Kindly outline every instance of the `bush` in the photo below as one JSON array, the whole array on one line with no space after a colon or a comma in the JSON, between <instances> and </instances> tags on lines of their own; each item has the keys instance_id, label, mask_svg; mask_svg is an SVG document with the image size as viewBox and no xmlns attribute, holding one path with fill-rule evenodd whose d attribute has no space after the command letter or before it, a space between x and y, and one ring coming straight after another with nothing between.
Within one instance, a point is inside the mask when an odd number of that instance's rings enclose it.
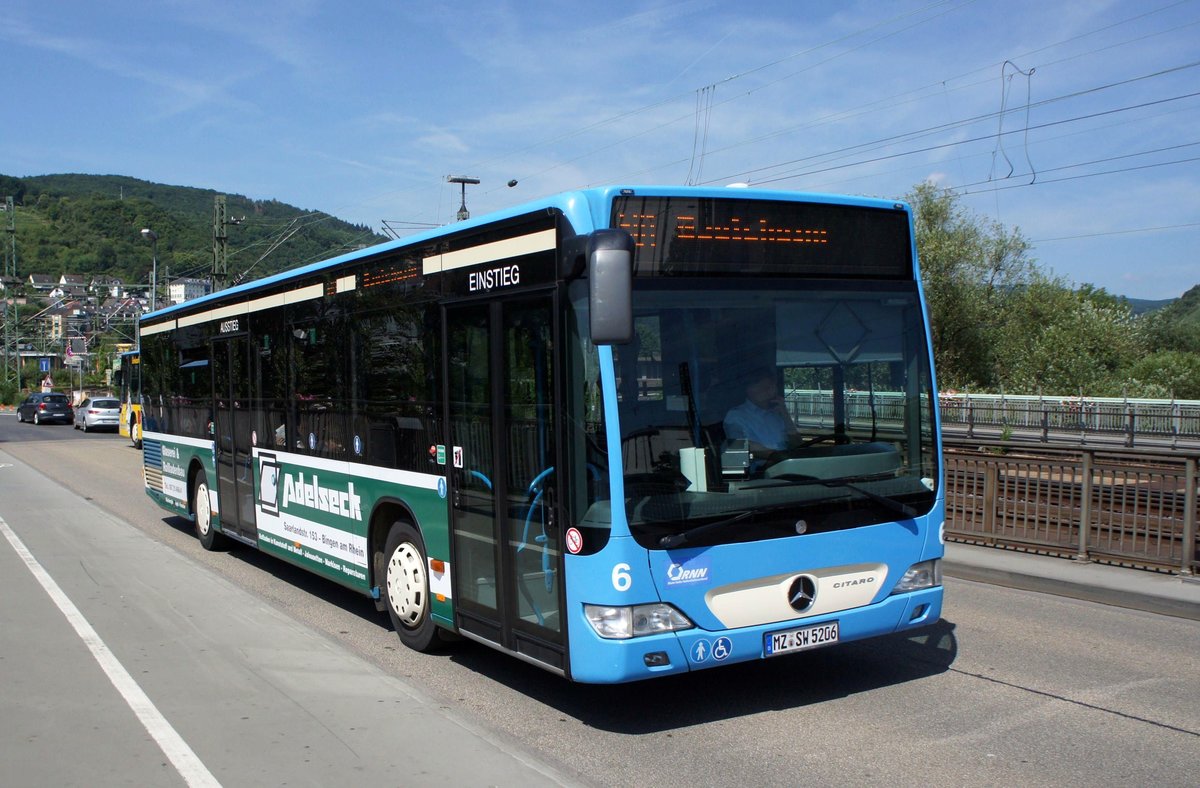
<instances>
[{"instance_id":1,"label":"bush","mask_svg":"<svg viewBox=\"0 0 1200 788\"><path fill-rule=\"evenodd\" d=\"M0 382L0 405L15 405L19 400L19 390L14 382Z\"/></svg>"}]
</instances>

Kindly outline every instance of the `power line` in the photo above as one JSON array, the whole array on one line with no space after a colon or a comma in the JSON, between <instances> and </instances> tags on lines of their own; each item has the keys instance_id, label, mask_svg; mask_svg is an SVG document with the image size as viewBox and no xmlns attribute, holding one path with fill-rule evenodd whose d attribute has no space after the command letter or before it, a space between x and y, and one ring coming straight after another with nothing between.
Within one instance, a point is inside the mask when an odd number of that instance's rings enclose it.
<instances>
[{"instance_id":1,"label":"power line","mask_svg":"<svg viewBox=\"0 0 1200 788\"><path fill-rule=\"evenodd\" d=\"M656 131L684 120L693 116L696 112L692 111L678 116L668 121L626 137L622 139L590 150L568 160L560 162L545 168L530 176L523 177L531 177L540 176L559 168L571 164L587 157L623 144L635 139L642 137L651 132ZM1074 37L1068 38L1042 48L1036 49L1018 56L1021 58L1026 58L1031 55L1058 46L1093 35L1097 33L1153 15L1169 9L1182 3L1182 2L1169 5L1140 14L1128 18L1087 32ZM1158 72L1129 80L1114 83L1085 91L1069 94L1053 99L1040 102L1030 105L1030 108L1038 106L1042 106L1056 100L1064 100L1098 90L1130 83L1138 80L1162 75L1167 73L1171 73L1173 69L1169 69L1162 72ZM713 106L719 107L750 94L770 85L791 77L795 76L817 66L826 64L835 58L830 58L814 65L788 75L780 80L753 89L753 90L738 94L719 103ZM742 72L733 78L736 78L750 74L768 67L785 61L801 54L807 54L825 47L829 44L824 44L801 53L774 61L769 64ZM775 136L782 133L787 133L788 129L771 135L760 136L750 141L727 146L711 151L710 155L728 150ZM744 179L742 177L758 170L751 170L751 171L710 179L705 183L718 183L736 179ZM1051 65L1080 57L1113 47L1103 47L1086 53L1082 53L1057 61L1053 61L1049 64L1042 65L1043 69L1047 65ZM960 124L965 124L984 119L990 119L996 117L996 113L988 113L973 119L968 119L960 122ZM978 69L961 74L950 79L957 79L975 73L993 68L995 66L987 66L982 69ZM668 164L659 164L645 171L650 171L681 163L678 159ZM604 125L608 121L600 121L596 123L579 130L581 132ZM660 107L669 101L664 101L650 105L645 109ZM1158 35L1168 31L1159 31L1161 32L1133 39L1131 41L1137 41L1154 35ZM799 128L810 127L821 123L810 123L797 127L793 127L791 130L795 130ZM928 88L929 86L925 88L898 94L890 98L902 96ZM638 109L629 113L625 113L618 117L622 118L627 117L632 114L637 114ZM841 113L830 117L826 122L831 122L845 113ZM796 163L794 162L787 162L761 169L770 169L776 166L783 166L789 163ZM864 31L859 31L855 35L877 28L879 24ZM888 36L883 36L866 43L874 43ZM1193 22L1186 25L1171 29L1176 29L1197 24L1197 22ZM895 31L888 35L894 35L894 34L911 28L905 28L900 31ZM863 106L870 106L881 103L877 101ZM831 43L836 43L852 36L848 36ZM887 21L890 23L902 17L897 17ZM528 150L536 146L528 146L521 151ZM1124 45L1130 42L1122 42L1114 46ZM926 6L922 11L934 7L932 6ZM865 147L876 143L864 143ZM861 48L861 46L847 51L848 52ZM1177 68L1185 68L1190 67L1195 64L1190 65ZM724 80L713 84L723 84ZM553 141L557 141L565 137L559 137ZM820 157L808 157L808 159L815 158ZM711 107L706 111L711 112ZM674 97L671 101L680 97ZM928 131L934 131L936 128ZM802 161L807 159L796 160Z\"/></svg>"},{"instance_id":2,"label":"power line","mask_svg":"<svg viewBox=\"0 0 1200 788\"><path fill-rule=\"evenodd\" d=\"M998 112L990 112L879 139L735 173L710 180L706 183L720 183L757 173L846 153L881 148L904 141L929 136L936 133L964 127L1000 116ZM1200 66L1200 60L1115 82L1065 94L1029 104L1030 108L1040 107L1110 89ZM1064 121L1056 121L1029 127L1035 129L1073 121L1195 96L1200 94L1191 93L1169 99L1144 103L1115 110L1086 115ZM911 153L922 152L992 138L990 134L980 137L919 149ZM798 176L791 174L766 180L756 179L755 183L770 183ZM866 160L858 163L866 163L908 154L904 153Z\"/></svg>"},{"instance_id":3,"label":"power line","mask_svg":"<svg viewBox=\"0 0 1200 788\"><path fill-rule=\"evenodd\" d=\"M1038 239L1032 239L1029 243L1045 243L1049 242L1107 236L1162 231L1195 227L1200 227L1200 222L1179 224L1111 231Z\"/></svg>"},{"instance_id":4,"label":"power line","mask_svg":"<svg viewBox=\"0 0 1200 788\"><path fill-rule=\"evenodd\" d=\"M1178 164L1182 164L1200 161L1200 156L1124 168L1064 177L1053 179L1045 179L1030 183L1024 183L995 186L989 189L978 189L968 190L964 187L947 187L952 191L957 191L961 194L978 194L1046 184L1077 180L1100 176L1151 169Z\"/></svg>"},{"instance_id":5,"label":"power line","mask_svg":"<svg viewBox=\"0 0 1200 788\"><path fill-rule=\"evenodd\" d=\"M1099 164L1174 150L1200 145L1200 141L1168 146L1131 153L1118 155L1050 168L1043 169L1042 173L1047 173L1060 171ZM989 178L989 179L950 188L959 189L1007 180L1008 178L998 180ZM1190 161L1190 158L1178 161ZM1030 183L1021 185L1034 185Z\"/></svg>"}]
</instances>

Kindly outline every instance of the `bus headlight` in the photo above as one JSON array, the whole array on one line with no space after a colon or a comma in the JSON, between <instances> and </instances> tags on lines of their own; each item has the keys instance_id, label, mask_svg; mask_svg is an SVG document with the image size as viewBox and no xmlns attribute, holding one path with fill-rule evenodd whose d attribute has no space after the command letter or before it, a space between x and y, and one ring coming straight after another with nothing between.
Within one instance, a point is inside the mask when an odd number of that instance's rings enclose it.
<instances>
[{"instance_id":1,"label":"bus headlight","mask_svg":"<svg viewBox=\"0 0 1200 788\"><path fill-rule=\"evenodd\" d=\"M673 606L663 603L628 606L605 606L584 604L585 617L599 636L608 639L625 639L693 628L694 624Z\"/></svg>"},{"instance_id":2,"label":"bus headlight","mask_svg":"<svg viewBox=\"0 0 1200 788\"><path fill-rule=\"evenodd\" d=\"M942 585L942 571L940 558L913 564L900 579L893 590L893 594L909 592Z\"/></svg>"}]
</instances>

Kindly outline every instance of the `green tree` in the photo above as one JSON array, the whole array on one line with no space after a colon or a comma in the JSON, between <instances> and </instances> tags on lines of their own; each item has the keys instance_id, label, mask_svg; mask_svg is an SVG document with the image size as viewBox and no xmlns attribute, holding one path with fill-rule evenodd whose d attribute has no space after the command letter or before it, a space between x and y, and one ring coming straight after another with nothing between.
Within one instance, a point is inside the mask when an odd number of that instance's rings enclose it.
<instances>
[{"instance_id":1,"label":"green tree","mask_svg":"<svg viewBox=\"0 0 1200 788\"><path fill-rule=\"evenodd\" d=\"M1188 353L1200 353L1200 284L1186 291L1181 298L1161 309L1150 313L1141 318L1150 348L1154 351L1168 351L1173 350Z\"/></svg>"},{"instance_id":2,"label":"green tree","mask_svg":"<svg viewBox=\"0 0 1200 788\"><path fill-rule=\"evenodd\" d=\"M1178 391L1190 391L1190 365L1179 356L1160 356L1159 361L1178 363L1179 375L1169 375L1151 364L1150 350L1195 351L1200 345L1200 288L1195 288L1195 311L1186 303L1160 317L1143 321L1136 319L1125 301L1089 284L1074 290L1066 281L1041 271L1030 256L1030 244L1018 231L969 213L958 204L956 195L923 182L907 196L915 211L915 226L924 290L929 304L935 356L942 388L963 388L1030 393L1069 394L1081 391L1092 396L1159 396L1164 388L1153 381L1166 381Z\"/></svg>"},{"instance_id":3,"label":"green tree","mask_svg":"<svg viewBox=\"0 0 1200 788\"><path fill-rule=\"evenodd\" d=\"M1029 242L1016 230L1010 230L998 223L985 222L960 207L954 194L927 182L917 185L906 198L914 208L916 237L924 291L930 307L934 350L943 387L992 388L999 384L997 371L1001 365L995 355L995 332L1003 325L1012 295L1033 280L1036 268L1029 254Z\"/></svg>"},{"instance_id":4,"label":"green tree","mask_svg":"<svg viewBox=\"0 0 1200 788\"><path fill-rule=\"evenodd\" d=\"M1091 396L1120 396L1128 390L1127 370L1144 352L1145 346L1136 321L1125 303L1103 291L1089 286L1074 291L1063 281L1038 274L1030 284L1013 293L1006 305L1005 318L994 334L996 381L1007 391L1062 394L1082 391Z\"/></svg>"},{"instance_id":5,"label":"green tree","mask_svg":"<svg viewBox=\"0 0 1200 788\"><path fill-rule=\"evenodd\" d=\"M1200 353L1175 350L1161 350L1141 357L1132 363L1127 371L1131 388L1136 392L1136 396L1158 398L1168 398L1200 400Z\"/></svg>"}]
</instances>

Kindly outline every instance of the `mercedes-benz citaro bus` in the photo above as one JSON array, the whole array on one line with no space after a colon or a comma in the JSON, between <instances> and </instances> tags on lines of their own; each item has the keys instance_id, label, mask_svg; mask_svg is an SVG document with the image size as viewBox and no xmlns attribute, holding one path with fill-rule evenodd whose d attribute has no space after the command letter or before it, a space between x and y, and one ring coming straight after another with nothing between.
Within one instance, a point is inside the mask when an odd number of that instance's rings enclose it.
<instances>
[{"instance_id":1,"label":"mercedes-benz citaro bus","mask_svg":"<svg viewBox=\"0 0 1200 788\"><path fill-rule=\"evenodd\" d=\"M161 506L191 518L206 549L233 539L372 597L407 646L425 651L458 634L580 682L625 682L777 656L932 625L941 615L944 506L937 398L910 208L893 201L737 188L614 187L571 192L336 257L147 314L140 323L145 481L147 491Z\"/></svg>"}]
</instances>

